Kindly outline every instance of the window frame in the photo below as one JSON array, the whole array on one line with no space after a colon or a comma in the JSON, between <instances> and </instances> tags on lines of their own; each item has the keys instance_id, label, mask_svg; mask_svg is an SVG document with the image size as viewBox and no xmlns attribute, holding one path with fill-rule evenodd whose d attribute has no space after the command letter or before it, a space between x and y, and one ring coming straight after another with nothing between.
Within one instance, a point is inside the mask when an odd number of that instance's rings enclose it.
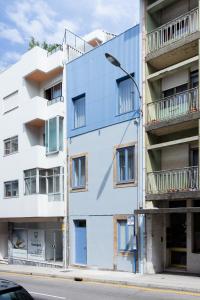
<instances>
[{"instance_id":1,"label":"window frame","mask_svg":"<svg viewBox=\"0 0 200 300\"><path fill-rule=\"evenodd\" d=\"M19 180L11 180L9 181L5 181L4 184L4 198L18 198L19 196ZM6 185L9 184L10 184L11 194L10 196L6 196ZM17 183L17 191L16 195L13 195L13 189L12 185L15 183Z\"/></svg>"},{"instance_id":2,"label":"window frame","mask_svg":"<svg viewBox=\"0 0 200 300\"><path fill-rule=\"evenodd\" d=\"M61 99L63 97L62 92L62 81L58 81L60 82L55 83L49 87L44 89L44 98L51 102L52 101L56 99ZM61 93L59 96L55 97L53 96L54 90L55 87L57 86L60 85L60 89ZM51 97L50 95L50 99L48 99L46 93L48 91L50 91Z\"/></svg>"},{"instance_id":3,"label":"window frame","mask_svg":"<svg viewBox=\"0 0 200 300\"><path fill-rule=\"evenodd\" d=\"M128 217L133 215L127 214L118 214L113 216L114 236L113 242L114 246L114 256L127 256L135 254L136 248L134 248L135 244L137 248L136 231L135 233L134 229L133 225L129 226L127 223ZM132 245L132 249L119 249L120 240L119 239L119 223L122 222L126 222L126 232L127 233L128 228L130 228L131 227L133 231L133 238ZM127 238L127 234L126 234L126 238ZM127 242L126 244L128 244Z\"/></svg>"},{"instance_id":4,"label":"window frame","mask_svg":"<svg viewBox=\"0 0 200 300\"><path fill-rule=\"evenodd\" d=\"M113 157L114 157L113 176L113 184L115 188L134 186L137 186L137 178L138 174L137 163L137 142L131 142L133 143L129 143L115 146L114 149ZM133 157L133 179L120 181L119 178L119 158L118 153L123 149L131 148L132 146L134 150ZM127 163L127 158L126 161ZM126 172L127 174L127 171Z\"/></svg>"},{"instance_id":5,"label":"window frame","mask_svg":"<svg viewBox=\"0 0 200 300\"><path fill-rule=\"evenodd\" d=\"M87 191L88 189L88 153L79 153L81 154L74 155L70 157L70 191L72 192ZM74 161L78 159L83 159L81 158L85 158L85 183L82 187L82 185L78 186L74 186L73 181L74 183ZM79 168L79 172L81 172L80 170Z\"/></svg>"},{"instance_id":6,"label":"window frame","mask_svg":"<svg viewBox=\"0 0 200 300\"><path fill-rule=\"evenodd\" d=\"M73 129L75 130L86 126L86 94L84 93L80 95L72 98L73 108ZM75 124L79 122L76 121L76 107L75 103L78 103L76 102L81 100L85 101L84 102L84 120L83 124L82 124L78 126Z\"/></svg>"},{"instance_id":7,"label":"window frame","mask_svg":"<svg viewBox=\"0 0 200 300\"><path fill-rule=\"evenodd\" d=\"M57 167L46 169L40 168L36 168L32 169L24 170L24 195L28 196L29 195L39 194L42 195L46 195L50 198L49 201L56 201L54 198L55 195L60 195L60 199L57 201L61 201L65 198L63 197L64 193L64 170L63 166L57 166ZM33 179L31 178L35 178L36 186L36 192L34 193L26 193L26 184L25 179ZM42 193L42 189L40 187L40 180L43 179L45 180L45 188L46 192L44 193ZM54 190L56 182L56 178L59 177L59 192L55 192ZM36 170L36 174L34 175L29 176L25 176L25 172L28 171L33 171L31 170ZM49 192L49 180L51 176L53 182L52 185L53 189L53 192ZM59 169L59 173L55 173L56 168L57 169ZM52 174L48 174L50 173L51 170L52 172ZM40 174L42 173L43 170L44 174Z\"/></svg>"},{"instance_id":8,"label":"window frame","mask_svg":"<svg viewBox=\"0 0 200 300\"><path fill-rule=\"evenodd\" d=\"M19 150L18 135L14 135L16 136L13 136L3 140L4 146L4 157L5 156L11 155L17 153ZM8 153L6 153L6 149L8 148L5 147L6 145L6 143L10 143L10 152ZM17 150L13 150L13 145L14 141L16 141L17 139Z\"/></svg>"},{"instance_id":9,"label":"window frame","mask_svg":"<svg viewBox=\"0 0 200 300\"><path fill-rule=\"evenodd\" d=\"M135 97L135 87L131 79L128 75L121 77L116 80L117 84L118 91L117 100L117 105L116 110L117 116L118 116L134 112L135 108L136 110ZM126 81L130 81L131 83L131 88L132 86L130 93L132 93L132 109L125 111L120 112L120 84ZM135 74L133 73L129 74L134 78Z\"/></svg>"},{"instance_id":10,"label":"window frame","mask_svg":"<svg viewBox=\"0 0 200 300\"><path fill-rule=\"evenodd\" d=\"M63 124L64 118L61 116L58 115L45 121L45 141L46 155L49 155L57 153L60 151L63 151L63 131L64 127ZM51 151L50 148L50 127L49 125L51 120L54 120L52 119L56 119L56 149ZM60 132L60 127L62 130L62 132ZM62 123L62 127L61 125Z\"/></svg>"}]
</instances>

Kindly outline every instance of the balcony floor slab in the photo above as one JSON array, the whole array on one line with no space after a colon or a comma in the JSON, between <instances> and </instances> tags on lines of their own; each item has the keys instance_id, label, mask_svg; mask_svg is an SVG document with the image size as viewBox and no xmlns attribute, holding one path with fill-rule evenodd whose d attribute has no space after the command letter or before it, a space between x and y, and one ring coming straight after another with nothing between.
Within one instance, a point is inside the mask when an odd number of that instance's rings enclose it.
<instances>
[{"instance_id":1,"label":"balcony floor slab","mask_svg":"<svg viewBox=\"0 0 200 300\"><path fill-rule=\"evenodd\" d=\"M146 197L146 201L151 201L168 200L181 200L196 199L200 199L200 191L198 190L193 191L177 192L166 193L158 194L147 194Z\"/></svg>"},{"instance_id":2,"label":"balcony floor slab","mask_svg":"<svg viewBox=\"0 0 200 300\"><path fill-rule=\"evenodd\" d=\"M196 55L198 55L198 39L200 39L200 32L198 31L188 36L184 37L177 41L171 43L159 49L148 54L147 54L146 58L146 62L158 70L163 69L171 65L178 63Z\"/></svg>"},{"instance_id":3,"label":"balcony floor slab","mask_svg":"<svg viewBox=\"0 0 200 300\"><path fill-rule=\"evenodd\" d=\"M200 113L199 111L197 112L191 113L171 119L158 122L154 122L151 124L146 125L145 128L146 132L149 132L154 134L158 136L165 135L163 134L168 134L184 130L193 128L198 127L198 119L200 119Z\"/></svg>"}]
</instances>

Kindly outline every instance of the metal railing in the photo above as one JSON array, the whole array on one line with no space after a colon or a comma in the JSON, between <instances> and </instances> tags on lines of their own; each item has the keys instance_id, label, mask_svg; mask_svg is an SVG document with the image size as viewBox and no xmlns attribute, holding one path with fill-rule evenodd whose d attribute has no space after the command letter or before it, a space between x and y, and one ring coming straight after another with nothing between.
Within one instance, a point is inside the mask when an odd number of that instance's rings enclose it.
<instances>
[{"instance_id":1,"label":"metal railing","mask_svg":"<svg viewBox=\"0 0 200 300\"><path fill-rule=\"evenodd\" d=\"M197 31L199 26L199 15L198 8L196 8L179 17L159 27L147 34L148 49L148 53L159 49L180 39Z\"/></svg>"},{"instance_id":2,"label":"metal railing","mask_svg":"<svg viewBox=\"0 0 200 300\"><path fill-rule=\"evenodd\" d=\"M63 43L83 53L90 51L90 50L94 48L82 38L74 33L67 29L65 29L65 35L64 33Z\"/></svg>"},{"instance_id":3,"label":"metal railing","mask_svg":"<svg viewBox=\"0 0 200 300\"><path fill-rule=\"evenodd\" d=\"M184 91L180 93L162 99L157 101L152 102L148 104L147 105L147 114L148 112L147 119L148 123L152 123L175 118L184 115L198 111L199 109L198 91L199 91L198 87L192 89Z\"/></svg>"},{"instance_id":4,"label":"metal railing","mask_svg":"<svg viewBox=\"0 0 200 300\"><path fill-rule=\"evenodd\" d=\"M186 167L181 169L167 170L152 172L147 174L147 193L150 194L158 194L174 192L178 192L191 191L198 190L199 188L199 175L198 168L197 166L193 166L191 167Z\"/></svg>"},{"instance_id":5,"label":"metal railing","mask_svg":"<svg viewBox=\"0 0 200 300\"><path fill-rule=\"evenodd\" d=\"M64 97L62 96L58 96L60 97L57 97L51 100L48 100L47 103L48 106L54 104L58 102L64 102Z\"/></svg>"}]
</instances>

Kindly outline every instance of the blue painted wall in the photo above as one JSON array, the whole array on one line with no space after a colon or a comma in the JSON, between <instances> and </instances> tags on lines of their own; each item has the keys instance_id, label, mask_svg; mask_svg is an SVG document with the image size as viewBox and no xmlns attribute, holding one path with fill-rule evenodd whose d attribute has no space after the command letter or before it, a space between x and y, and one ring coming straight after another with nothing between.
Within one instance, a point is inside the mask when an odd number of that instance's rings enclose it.
<instances>
[{"instance_id":1,"label":"blue painted wall","mask_svg":"<svg viewBox=\"0 0 200 300\"><path fill-rule=\"evenodd\" d=\"M110 64L106 59L104 54L107 52L113 55L120 61L122 66L130 73L134 73L136 82L139 82L139 24L111 40L67 64L66 73L67 71L67 112L68 110L67 119L68 137L71 137L114 124L126 121L138 115L134 112L130 112L122 115L117 115L118 95L118 88L116 80L124 76L124 73L119 69ZM74 130L74 117L73 98L85 93L86 95L86 126ZM138 109L138 95L135 88L135 108Z\"/></svg>"}]
</instances>

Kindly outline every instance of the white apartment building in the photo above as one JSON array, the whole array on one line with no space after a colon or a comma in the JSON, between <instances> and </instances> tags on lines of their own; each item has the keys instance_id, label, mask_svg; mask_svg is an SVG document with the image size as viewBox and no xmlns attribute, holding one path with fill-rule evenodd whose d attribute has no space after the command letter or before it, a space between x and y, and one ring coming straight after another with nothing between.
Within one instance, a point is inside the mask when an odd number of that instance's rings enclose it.
<instances>
[{"instance_id":1,"label":"white apartment building","mask_svg":"<svg viewBox=\"0 0 200 300\"><path fill-rule=\"evenodd\" d=\"M15 64L0 74L0 91L1 107L0 124L1 128L0 137L0 163L1 167L0 180L0 260L8 259L10 262L23 261L39 263L58 262L63 262L63 222L66 212L65 208L64 185L65 154L64 149L64 124L65 108L62 90L63 72L63 51L59 50L52 54L39 47L35 47L22 56L19 62Z\"/></svg>"}]
</instances>

